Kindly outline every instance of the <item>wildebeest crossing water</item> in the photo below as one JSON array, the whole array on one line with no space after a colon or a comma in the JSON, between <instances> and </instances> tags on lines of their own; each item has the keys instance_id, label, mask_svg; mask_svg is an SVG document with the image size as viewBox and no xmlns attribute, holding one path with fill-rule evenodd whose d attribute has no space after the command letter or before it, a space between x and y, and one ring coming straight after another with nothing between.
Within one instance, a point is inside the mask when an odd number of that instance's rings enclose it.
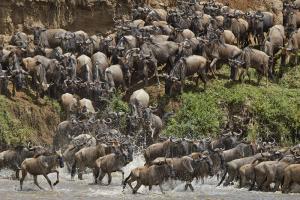
<instances>
[{"instance_id":1,"label":"wildebeest crossing water","mask_svg":"<svg viewBox=\"0 0 300 200\"><path fill-rule=\"evenodd\" d=\"M121 174L117 173L112 174L113 178L111 186L99 185L94 185L92 173L86 174L84 180L79 180L75 177L75 181L71 181L70 175L65 168L60 170L60 182L52 191L48 188L48 184L44 178L40 177L38 181L42 187L46 188L46 190L41 190L34 185L32 175L26 178L24 184L23 191L20 191L19 182L14 180L9 179L11 172L3 169L0 174L0 193L1 199L20 199L24 200L41 199L49 200L56 199L72 200L77 199L130 199L134 200L145 199L197 199L225 199L232 200L244 198L256 200L259 199L269 200L278 199L282 200L287 199L292 200L296 200L300 198L300 194L290 194L286 195L279 192L260 192L252 191L250 192L246 189L237 189L235 186L223 187L224 186L216 187L218 182L216 178L208 178L204 184L195 181L192 183L195 189L195 192L184 192L184 183L178 182L174 184L174 189L171 189L169 182L164 183L163 186L165 194L161 194L158 186L154 186L150 192L147 187L142 186L136 195L133 195L131 190L128 186L122 193L121 178ZM144 162L143 156L135 154L133 162L129 163L124 169L126 178L132 169L139 166L143 166ZM56 174L49 175L51 180L55 180ZM106 183L106 176L103 182Z\"/></svg>"}]
</instances>

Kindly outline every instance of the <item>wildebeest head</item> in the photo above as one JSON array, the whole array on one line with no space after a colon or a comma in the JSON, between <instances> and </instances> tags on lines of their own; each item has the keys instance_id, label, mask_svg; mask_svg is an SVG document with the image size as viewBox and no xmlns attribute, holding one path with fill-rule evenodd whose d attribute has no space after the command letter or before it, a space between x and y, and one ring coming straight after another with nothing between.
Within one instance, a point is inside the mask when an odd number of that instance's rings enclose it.
<instances>
[{"instance_id":1,"label":"wildebeest head","mask_svg":"<svg viewBox=\"0 0 300 200\"><path fill-rule=\"evenodd\" d=\"M228 14L227 13L224 17L224 22L223 22L225 30L226 29L230 29L232 23L232 19L234 18L232 15Z\"/></svg>"},{"instance_id":2,"label":"wildebeest head","mask_svg":"<svg viewBox=\"0 0 300 200\"><path fill-rule=\"evenodd\" d=\"M121 65L124 76L125 81L128 86L130 86L131 82L131 74L132 76L129 64L129 60L127 58L122 56L118 56L119 64Z\"/></svg>"},{"instance_id":3,"label":"wildebeest head","mask_svg":"<svg viewBox=\"0 0 300 200\"><path fill-rule=\"evenodd\" d=\"M166 174L160 174L166 177L165 178L171 177L174 178L175 176L175 171L173 166L173 162L171 160L164 157L159 157L157 158L150 163L150 165L155 165L160 166L165 168L165 170Z\"/></svg>"},{"instance_id":4,"label":"wildebeest head","mask_svg":"<svg viewBox=\"0 0 300 200\"><path fill-rule=\"evenodd\" d=\"M238 74L239 70L240 62L239 62L236 60L229 59L229 63L228 63L230 67L231 70L230 75L230 79L234 81L236 81L238 78Z\"/></svg>"},{"instance_id":5,"label":"wildebeest head","mask_svg":"<svg viewBox=\"0 0 300 200\"><path fill-rule=\"evenodd\" d=\"M70 32L66 32L66 33L60 36L57 36L61 39L61 43L63 50L69 52L75 50L76 46L76 41L75 36L76 36L75 34Z\"/></svg>"},{"instance_id":6,"label":"wildebeest head","mask_svg":"<svg viewBox=\"0 0 300 200\"><path fill-rule=\"evenodd\" d=\"M57 151L56 153L55 151L56 159L56 160L60 168L63 168L64 166L64 162L63 157L61 151Z\"/></svg>"},{"instance_id":7,"label":"wildebeest head","mask_svg":"<svg viewBox=\"0 0 300 200\"><path fill-rule=\"evenodd\" d=\"M147 108L143 110L143 117L145 124L149 124L148 125L152 122L151 121L152 112L150 108Z\"/></svg>"},{"instance_id":8,"label":"wildebeest head","mask_svg":"<svg viewBox=\"0 0 300 200\"><path fill-rule=\"evenodd\" d=\"M25 84L26 84L25 79L25 75L29 74L28 73L21 69L17 70L13 70L12 73L13 82L15 86L17 91L19 91L23 89L26 89Z\"/></svg>"},{"instance_id":9,"label":"wildebeest head","mask_svg":"<svg viewBox=\"0 0 300 200\"><path fill-rule=\"evenodd\" d=\"M39 44L40 36L43 31L46 31L46 29L41 27L35 27L31 30L33 30L34 40L34 44L37 45Z\"/></svg>"}]
</instances>

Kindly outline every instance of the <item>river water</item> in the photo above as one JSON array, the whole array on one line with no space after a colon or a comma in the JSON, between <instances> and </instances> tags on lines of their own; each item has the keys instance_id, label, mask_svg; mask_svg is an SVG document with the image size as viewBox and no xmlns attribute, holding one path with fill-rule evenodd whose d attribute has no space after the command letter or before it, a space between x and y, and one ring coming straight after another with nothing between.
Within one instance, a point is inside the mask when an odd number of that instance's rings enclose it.
<instances>
[{"instance_id":1,"label":"river water","mask_svg":"<svg viewBox=\"0 0 300 200\"><path fill-rule=\"evenodd\" d=\"M113 174L112 183L110 186L98 185L92 185L93 180L92 173L84 174L84 180L80 181L80 180L71 181L70 176L64 169L60 169L60 183L51 191L44 177L40 176L38 177L38 181L45 190L38 189L33 183L33 179L29 176L25 180L23 186L23 191L20 191L19 186L19 181L9 179L12 172L7 170L2 170L0 173L0 200L52 200L56 199L71 200L80 199L91 200L95 199L99 200L122 199L134 200L157 199L161 200L172 199L187 199L191 200L195 199L226 200L241 200L245 199L250 200L272 200L276 199L281 200L300 200L300 194L281 194L281 192L271 193L273 192L260 192L252 191L250 192L246 189L238 189L233 186L225 187L221 186L216 188L217 181L215 178L207 179L204 184L198 183L193 183L195 190L194 192L184 191L184 184L179 182L176 183L175 189L171 190L167 182L163 187L166 193L167 194L161 194L158 186L153 187L152 191L148 191L148 188L142 186L136 195L133 195L128 185L123 193L121 183L121 174L115 173ZM134 161L124 168L125 172L125 178L130 172L130 170L138 166L142 166L144 162L140 156L136 156ZM56 174L49 175L49 176L53 183L56 179ZM106 179L104 177L104 183L106 183Z\"/></svg>"}]
</instances>

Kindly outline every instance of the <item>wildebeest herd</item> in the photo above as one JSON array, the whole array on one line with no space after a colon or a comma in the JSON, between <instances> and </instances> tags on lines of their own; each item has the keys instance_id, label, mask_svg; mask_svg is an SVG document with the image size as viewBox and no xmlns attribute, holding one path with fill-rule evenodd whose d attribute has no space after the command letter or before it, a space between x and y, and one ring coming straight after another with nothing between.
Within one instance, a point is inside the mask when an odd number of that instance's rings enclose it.
<instances>
[{"instance_id":1,"label":"wildebeest herd","mask_svg":"<svg viewBox=\"0 0 300 200\"><path fill-rule=\"evenodd\" d=\"M149 94L143 89L136 90L129 98L130 113L112 111L102 107L105 103L110 102L117 89L127 91L141 82L147 87L150 78L154 77L159 87L161 78L165 79L165 93L170 96L183 91L186 78L197 75L197 86L199 77L203 82L205 88L209 77L215 78L217 69L226 63L230 68L230 80L243 80L245 72L250 78L249 67L257 70L258 84L264 75L267 81L282 77L286 67L297 65L297 56L300 40L298 13L300 1L283 3L283 25L274 23L275 16L272 12L255 11L243 12L215 2L177 1L177 8L155 9L145 5L136 5L132 10L131 19L114 17L115 27L106 34L89 35L83 31L72 32L62 29L47 29L40 27L32 27L33 37L22 32L16 32L11 38L10 45L2 45L0 53L0 92L8 97L14 96L16 91L35 91L37 100L46 95L61 101L67 119L59 124L54 137L52 150L39 146L18 146L0 153L0 168L6 167L15 171L18 179L20 170L22 174L20 181L21 189L27 173L33 174L35 185L41 188L37 181L37 175L44 175L52 189L52 183L46 174L57 173L57 180L54 185L59 182L59 172L54 168L66 165L73 179L77 171L79 179L83 179L83 174L87 168L92 170L95 183L101 182L106 174L110 185L113 172L121 172L123 189L129 184L135 194L141 185L149 186L158 185L163 193L162 183L168 180L185 181L185 189L194 190L192 183L193 179L202 180L211 175L221 179L219 185L224 181L224 186L239 180L239 186L257 190L289 192L293 183L300 183L300 145L289 148L280 148L273 139L264 142L260 139L250 142L246 141L244 133L236 133L231 130L216 139L183 139L165 138L159 135L166 121L173 113L156 114L157 108L149 105ZM133 160L133 152L141 146L146 164L133 170L125 180L122 168ZM120 128L125 118L126 134L121 132ZM12 92L7 88L11 80L13 87ZM138 182L133 189L131 183ZM276 64L280 59L279 70Z\"/></svg>"}]
</instances>

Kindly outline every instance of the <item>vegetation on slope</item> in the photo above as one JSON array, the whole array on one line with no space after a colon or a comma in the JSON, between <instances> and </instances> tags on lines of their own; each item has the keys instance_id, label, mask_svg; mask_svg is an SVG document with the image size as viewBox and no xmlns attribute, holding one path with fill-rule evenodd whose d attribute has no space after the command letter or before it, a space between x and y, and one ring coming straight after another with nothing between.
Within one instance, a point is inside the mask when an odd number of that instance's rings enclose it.
<instances>
[{"instance_id":1,"label":"vegetation on slope","mask_svg":"<svg viewBox=\"0 0 300 200\"><path fill-rule=\"evenodd\" d=\"M60 121L60 106L57 101L51 100L47 98L44 99L42 104L38 103L39 104L34 103L30 97L21 92L17 93L17 97L10 99L4 96L0 95L0 149L8 145L24 144L30 141L36 144L50 144L52 141L52 136L54 135L55 129L57 125Z\"/></svg>"},{"instance_id":2,"label":"vegetation on slope","mask_svg":"<svg viewBox=\"0 0 300 200\"><path fill-rule=\"evenodd\" d=\"M242 130L249 139L260 137L267 139L272 136L278 141L285 143L297 142L300 139L298 134L300 130L300 101L299 78L300 70L295 68L288 72L279 84L269 84L269 86L258 86L254 83L244 83L230 84L227 78L212 81L206 92L194 92L190 91L183 94L177 100L180 104L178 111L175 116L170 122L165 130L165 134L170 135L174 135L182 137L194 137L215 136L226 129L235 131ZM228 71L224 70L220 74L228 73Z\"/></svg>"}]
</instances>

